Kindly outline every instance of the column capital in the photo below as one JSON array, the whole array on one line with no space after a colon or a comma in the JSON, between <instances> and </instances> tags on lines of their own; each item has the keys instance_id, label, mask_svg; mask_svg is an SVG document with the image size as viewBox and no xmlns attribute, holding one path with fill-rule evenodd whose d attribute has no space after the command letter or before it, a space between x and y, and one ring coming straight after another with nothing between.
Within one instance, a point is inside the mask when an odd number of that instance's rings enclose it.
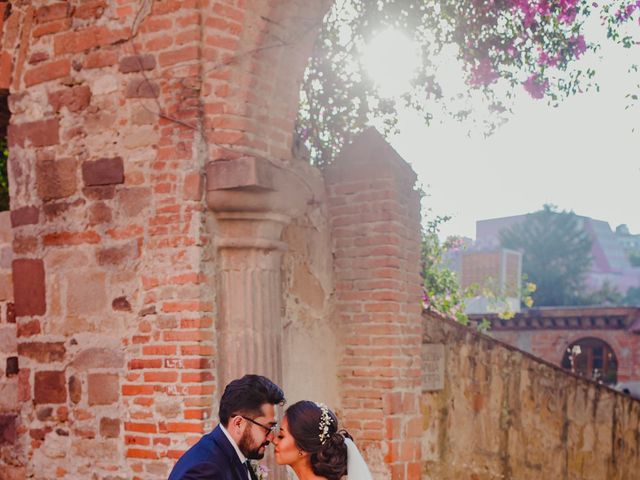
<instances>
[{"instance_id":1,"label":"column capital","mask_svg":"<svg viewBox=\"0 0 640 480\"><path fill-rule=\"evenodd\" d=\"M316 195L317 186L314 178L298 171L289 165L280 165L260 157L243 157L230 160L221 159L209 162L206 169L207 206L214 212L219 225L219 237L216 241L218 248L253 248L269 250L285 250L285 245L280 239L283 228L295 217L303 213Z\"/></svg>"}]
</instances>

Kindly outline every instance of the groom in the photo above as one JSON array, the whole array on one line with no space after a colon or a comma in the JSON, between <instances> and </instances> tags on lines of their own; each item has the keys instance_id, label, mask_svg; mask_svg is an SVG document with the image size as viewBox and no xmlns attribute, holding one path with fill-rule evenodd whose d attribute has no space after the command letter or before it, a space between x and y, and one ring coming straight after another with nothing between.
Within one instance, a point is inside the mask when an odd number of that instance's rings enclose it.
<instances>
[{"instance_id":1,"label":"groom","mask_svg":"<svg viewBox=\"0 0 640 480\"><path fill-rule=\"evenodd\" d=\"M263 459L266 447L272 440L277 425L274 406L285 402L283 391L275 384L265 377L257 375L245 375L244 377L234 380L227 385L220 401L219 413L220 423L213 431L205 435L179 459L169 476L169 480L255 480L255 475L249 464L248 459Z\"/></svg>"}]
</instances>

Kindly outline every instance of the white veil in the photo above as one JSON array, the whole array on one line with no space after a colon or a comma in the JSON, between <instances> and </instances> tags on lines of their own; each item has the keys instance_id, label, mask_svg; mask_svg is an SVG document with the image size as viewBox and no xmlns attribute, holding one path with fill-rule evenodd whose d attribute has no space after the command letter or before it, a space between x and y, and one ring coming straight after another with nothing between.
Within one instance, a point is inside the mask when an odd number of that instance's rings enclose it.
<instances>
[{"instance_id":1,"label":"white veil","mask_svg":"<svg viewBox=\"0 0 640 480\"><path fill-rule=\"evenodd\" d=\"M347 447L348 461L347 463L348 467L347 476L349 480L372 480L373 478L367 465L354 442L350 438L345 438L345 443Z\"/></svg>"}]
</instances>

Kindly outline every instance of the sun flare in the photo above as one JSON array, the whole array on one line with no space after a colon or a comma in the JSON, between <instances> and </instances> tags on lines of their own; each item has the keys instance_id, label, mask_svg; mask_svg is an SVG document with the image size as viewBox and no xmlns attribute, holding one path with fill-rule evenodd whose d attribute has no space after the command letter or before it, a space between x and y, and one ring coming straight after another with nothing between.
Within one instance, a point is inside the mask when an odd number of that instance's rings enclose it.
<instances>
[{"instance_id":1,"label":"sun flare","mask_svg":"<svg viewBox=\"0 0 640 480\"><path fill-rule=\"evenodd\" d=\"M376 34L363 51L362 62L366 72L377 86L380 94L385 97L397 97L410 90L410 82L419 64L419 50L417 44L400 31L396 29L388 29Z\"/></svg>"}]
</instances>

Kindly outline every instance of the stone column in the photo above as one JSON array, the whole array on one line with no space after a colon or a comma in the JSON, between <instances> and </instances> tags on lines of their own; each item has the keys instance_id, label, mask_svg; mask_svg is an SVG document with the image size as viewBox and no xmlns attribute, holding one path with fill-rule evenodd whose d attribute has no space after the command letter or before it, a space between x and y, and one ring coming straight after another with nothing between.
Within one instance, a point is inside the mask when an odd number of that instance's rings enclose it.
<instances>
[{"instance_id":1,"label":"stone column","mask_svg":"<svg viewBox=\"0 0 640 480\"><path fill-rule=\"evenodd\" d=\"M282 253L287 247L280 239L283 229L293 217L303 212L311 195L311 188L293 170L258 158L245 157L240 159L212 161L207 168L207 202L217 221L217 234L215 242L219 264L217 279L218 324L216 329L219 394L229 381L248 373L263 374L281 385L282 377L281 344L282 332L282 288L281 267Z\"/></svg>"}]
</instances>

